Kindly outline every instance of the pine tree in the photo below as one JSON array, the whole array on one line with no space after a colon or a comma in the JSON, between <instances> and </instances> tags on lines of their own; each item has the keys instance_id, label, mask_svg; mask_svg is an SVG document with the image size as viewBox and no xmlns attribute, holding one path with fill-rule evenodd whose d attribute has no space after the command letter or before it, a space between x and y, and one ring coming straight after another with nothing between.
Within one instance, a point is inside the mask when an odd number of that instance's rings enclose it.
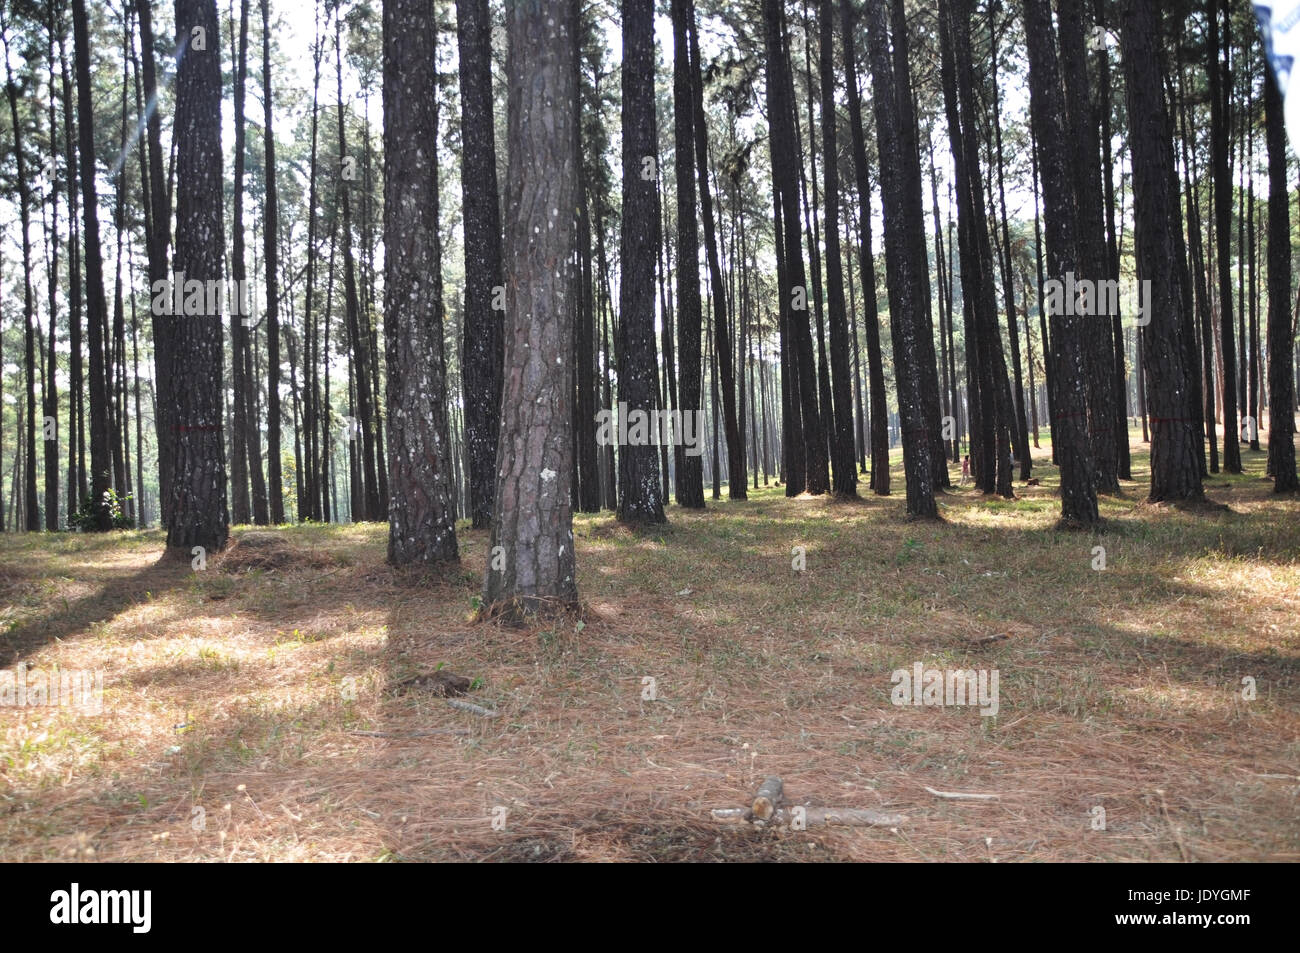
<instances>
[{"instance_id":1,"label":"pine tree","mask_svg":"<svg viewBox=\"0 0 1300 953\"><path fill-rule=\"evenodd\" d=\"M620 452L618 515L623 523L666 523L660 496L659 454L653 442L653 426L642 428L643 440L631 440L634 413L652 421L658 387L654 332L654 271L655 267L654 232L645 225L655 217L655 167L657 163L657 127L654 96L654 16L652 0L623 0L622 121L622 170L623 200L620 257L621 266L618 365L620 416L626 407L630 439Z\"/></svg>"},{"instance_id":2,"label":"pine tree","mask_svg":"<svg viewBox=\"0 0 1300 953\"><path fill-rule=\"evenodd\" d=\"M569 268L575 253L574 211L577 206L577 162L573 126L578 120L573 66L578 49L576 3L522 4L507 5L508 155L505 262L507 280L502 433L498 452L495 506L483 600L486 612L512 616L573 606L578 601L571 502L572 450L568 402L572 391L572 365L563 359L571 350L573 313Z\"/></svg>"},{"instance_id":3,"label":"pine tree","mask_svg":"<svg viewBox=\"0 0 1300 953\"><path fill-rule=\"evenodd\" d=\"M490 526L496 475L494 469L499 436L503 349L501 308L497 307L498 288L503 288L501 253L501 230L494 131L488 0L456 0L463 151L461 166L464 225L465 291L462 352L465 425L469 475L469 511L474 529Z\"/></svg>"},{"instance_id":4,"label":"pine tree","mask_svg":"<svg viewBox=\"0 0 1300 953\"><path fill-rule=\"evenodd\" d=\"M385 335L388 376L389 561L398 565L458 559L447 409L446 362L444 356L441 287L430 279L439 255L437 150L428 146L437 141L436 64L428 51L437 46L433 8L424 0L388 0L383 9L384 80L383 84L384 136Z\"/></svg>"},{"instance_id":5,"label":"pine tree","mask_svg":"<svg viewBox=\"0 0 1300 953\"><path fill-rule=\"evenodd\" d=\"M222 282L224 237L221 126L222 88L218 21L215 0L176 0L176 30L185 45L177 68L175 121L177 218L175 268L187 281ZM218 311L173 316L171 384L176 407L172 497L169 503L168 546L189 551L198 545L211 554L225 547L228 535L225 444L222 439L223 345L222 316ZM95 344L92 339L92 406ZM86 206L93 206L93 196L87 196Z\"/></svg>"}]
</instances>

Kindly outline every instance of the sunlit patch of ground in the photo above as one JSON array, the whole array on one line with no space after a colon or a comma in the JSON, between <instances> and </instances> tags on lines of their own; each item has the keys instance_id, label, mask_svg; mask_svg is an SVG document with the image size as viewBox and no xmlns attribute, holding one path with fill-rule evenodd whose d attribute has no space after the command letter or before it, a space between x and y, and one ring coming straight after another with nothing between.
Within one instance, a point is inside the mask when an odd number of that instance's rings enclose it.
<instances>
[{"instance_id":1,"label":"sunlit patch of ground","mask_svg":"<svg viewBox=\"0 0 1300 953\"><path fill-rule=\"evenodd\" d=\"M1213 476L1208 494L1229 509L1211 516L1144 504L1145 457L1121 497L1102 499L1108 530L1099 536L1056 532L1055 470L1040 464L1041 487L1017 487L1018 501L987 500L967 486L942 497L943 524L905 522L901 470L892 496L855 503L785 498L775 486L697 513L669 507L670 527L631 533L606 514L576 518L583 619L519 629L471 622L486 558L486 534L461 528L463 564L438 574L396 572L385 566L385 526L237 528L238 546L194 572L187 561L164 562L159 532L0 539L0 667L103 671L103 711L0 707L0 858L132 860L730 860L1288 860L1300 858L1300 501L1271 498L1262 454L1247 452L1245 477ZM908 816L900 828L757 832L712 822L709 808L745 803L767 774L779 774L797 802L882 809ZM1000 711L892 705L890 673L918 662L936 669L998 669ZM388 693L388 684L439 667L480 680L470 699L501 714L489 720L456 710L426 692ZM925 789L999 795L987 801L939 800ZM793 547L803 547L806 569L792 570Z\"/></svg>"}]
</instances>

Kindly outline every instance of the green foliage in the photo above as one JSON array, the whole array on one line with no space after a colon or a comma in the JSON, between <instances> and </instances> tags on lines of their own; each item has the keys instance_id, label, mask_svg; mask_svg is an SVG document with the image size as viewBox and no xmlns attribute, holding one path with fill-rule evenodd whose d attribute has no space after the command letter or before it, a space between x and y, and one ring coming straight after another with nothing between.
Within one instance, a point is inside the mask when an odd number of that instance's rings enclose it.
<instances>
[{"instance_id":1,"label":"green foliage","mask_svg":"<svg viewBox=\"0 0 1300 953\"><path fill-rule=\"evenodd\" d=\"M133 520L125 514L123 504L134 497L130 494L119 497L115 490L110 488L105 491L102 506L108 509L111 519L112 529L129 529L134 527ZM69 517L69 528L81 532L92 532L98 529L98 508L91 497L87 497L83 502L78 512Z\"/></svg>"}]
</instances>

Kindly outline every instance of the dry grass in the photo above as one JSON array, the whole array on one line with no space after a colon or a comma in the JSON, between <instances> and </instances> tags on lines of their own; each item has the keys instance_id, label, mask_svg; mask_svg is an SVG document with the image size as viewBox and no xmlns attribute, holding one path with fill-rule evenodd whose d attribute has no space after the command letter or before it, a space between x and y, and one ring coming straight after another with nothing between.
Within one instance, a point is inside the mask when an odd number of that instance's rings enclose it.
<instances>
[{"instance_id":1,"label":"dry grass","mask_svg":"<svg viewBox=\"0 0 1300 953\"><path fill-rule=\"evenodd\" d=\"M158 532L0 540L0 666L104 670L104 713L61 708L0 708L0 858L130 860L1292 860L1300 857L1300 683L1300 523L1296 501L1270 498L1261 454L1246 454L1251 476L1213 479L1209 494L1229 509L1209 514L1142 505L1140 483L1103 502L1109 530L1100 537L1055 532L1054 470L1016 502L988 501L967 488L945 496L941 526L904 522L902 492L854 504L782 497L776 488L696 514L670 508L671 527L635 534L604 515L576 519L584 618L523 628L471 622L486 554L484 533L462 531L462 565L439 574L396 572L386 566L382 525L236 531L239 543L200 573L162 556ZM744 803L767 774L779 774L796 802L884 809L909 816L900 829L758 830L713 823L708 808ZM998 668L1001 711L892 706L890 672L919 662L938 668ZM426 691L389 692L387 685L438 667L480 680L468 699L500 713L494 720L459 712ZM999 794L998 801L940 801L925 788ZM791 547L806 547L807 571L791 571ZM1090 810L1105 807L1107 830L1091 830ZM1106 547L1107 570L1093 571L1093 545ZM656 679L657 701L642 700L644 677ZM1256 679L1258 698L1242 699L1244 676ZM504 831L491 828L496 807L507 809Z\"/></svg>"}]
</instances>

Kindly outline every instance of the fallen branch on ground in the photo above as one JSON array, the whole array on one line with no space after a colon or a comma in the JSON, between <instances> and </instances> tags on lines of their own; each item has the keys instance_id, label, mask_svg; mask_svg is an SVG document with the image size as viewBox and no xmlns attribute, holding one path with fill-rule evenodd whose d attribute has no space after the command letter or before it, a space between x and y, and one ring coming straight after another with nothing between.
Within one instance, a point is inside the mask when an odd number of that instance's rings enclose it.
<instances>
[{"instance_id":1,"label":"fallen branch on ground","mask_svg":"<svg viewBox=\"0 0 1300 953\"><path fill-rule=\"evenodd\" d=\"M780 777L773 776L766 779L758 790L752 805L753 814L757 819L766 820L771 818L781 803L783 792L783 783Z\"/></svg>"},{"instance_id":2,"label":"fallen branch on ground","mask_svg":"<svg viewBox=\"0 0 1300 953\"><path fill-rule=\"evenodd\" d=\"M437 735L452 735L463 736L472 733L467 729L429 729L406 732L395 732L354 730L347 733L357 736L383 738L410 738Z\"/></svg>"},{"instance_id":3,"label":"fallen branch on ground","mask_svg":"<svg viewBox=\"0 0 1300 953\"><path fill-rule=\"evenodd\" d=\"M461 701L454 699L447 699L447 704L454 708L487 718L494 718L498 716L498 712L487 709L475 704Z\"/></svg>"},{"instance_id":4,"label":"fallen branch on ground","mask_svg":"<svg viewBox=\"0 0 1300 953\"><path fill-rule=\"evenodd\" d=\"M940 798L954 800L997 800L1001 797L997 794L975 793L951 792L939 791L926 786L925 790L932 795Z\"/></svg>"}]
</instances>

